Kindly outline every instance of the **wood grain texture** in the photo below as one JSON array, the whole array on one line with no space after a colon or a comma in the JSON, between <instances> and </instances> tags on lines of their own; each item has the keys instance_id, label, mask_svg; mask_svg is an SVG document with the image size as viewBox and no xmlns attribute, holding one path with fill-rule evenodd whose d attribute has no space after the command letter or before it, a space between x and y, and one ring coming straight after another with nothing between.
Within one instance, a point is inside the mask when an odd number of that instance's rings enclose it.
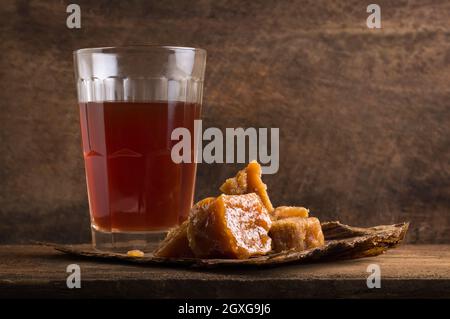
<instances>
[{"instance_id":1,"label":"wood grain texture","mask_svg":"<svg viewBox=\"0 0 450 319\"><path fill-rule=\"evenodd\" d=\"M11 245L0 247L0 298L28 297L67 298L183 298L293 298L445 298L450 298L450 245L408 245L389 251L382 256L328 263L280 266L276 268L217 269L206 270L175 268L151 267L94 261L71 257L48 247ZM68 289L66 285L67 272L65 267L74 263L79 264L81 271L81 289ZM368 289L366 283L368 274L366 271L369 264L377 264L381 267L381 289Z\"/></svg>"},{"instance_id":2,"label":"wood grain texture","mask_svg":"<svg viewBox=\"0 0 450 319\"><path fill-rule=\"evenodd\" d=\"M304 205L322 220L339 220L347 224L364 226L410 221L411 227L407 241L414 243L450 243L450 20L450 4L444 0L410 1L377 1L382 9L382 30L366 29L366 7L359 1L211 1L129 1L125 2L95 1L76 1L82 7L82 29L70 30L65 27L67 1L42 1L4 0L0 8L0 99L1 103L0 212L0 242L8 243L40 240L79 243L89 241L89 220L80 142L78 113L72 67L72 50L83 47L130 44L168 44L204 47L209 52L204 99L204 127L280 127L280 168L278 174L264 177L275 205ZM197 198L214 194L225 178L233 175L239 165L202 165L198 169Z\"/></svg>"}]
</instances>

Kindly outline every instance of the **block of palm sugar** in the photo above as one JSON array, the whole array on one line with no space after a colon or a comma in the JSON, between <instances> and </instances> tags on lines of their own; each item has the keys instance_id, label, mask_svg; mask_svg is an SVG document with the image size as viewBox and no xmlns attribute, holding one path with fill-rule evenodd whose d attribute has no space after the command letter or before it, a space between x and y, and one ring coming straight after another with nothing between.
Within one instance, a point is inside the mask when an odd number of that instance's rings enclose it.
<instances>
[{"instance_id":1,"label":"block of palm sugar","mask_svg":"<svg viewBox=\"0 0 450 319\"><path fill-rule=\"evenodd\" d=\"M303 207L287 206L282 206L275 208L275 209L272 214L275 220L293 217L302 217L307 218L309 215L309 210Z\"/></svg>"},{"instance_id":2,"label":"block of palm sugar","mask_svg":"<svg viewBox=\"0 0 450 319\"><path fill-rule=\"evenodd\" d=\"M166 237L154 253L155 256L162 257L180 258L187 257L193 257L193 254L189 246L189 243L187 237L187 220L177 227L170 230Z\"/></svg>"},{"instance_id":3,"label":"block of palm sugar","mask_svg":"<svg viewBox=\"0 0 450 319\"><path fill-rule=\"evenodd\" d=\"M155 252L154 251L154 255L159 257L182 258L195 257L189 245L188 237L187 236L188 220L187 220L177 227L171 230ZM196 214L200 210L209 205L214 200L213 196L202 200L195 204L191 209L190 214Z\"/></svg>"},{"instance_id":4,"label":"block of palm sugar","mask_svg":"<svg viewBox=\"0 0 450 319\"><path fill-rule=\"evenodd\" d=\"M251 161L245 169L241 170L237 173L235 177L230 178L225 181L220 188L223 193L229 195L240 195L250 193L256 193L261 199L265 207L270 214L274 209L267 192L267 186L263 182L261 176L261 168L260 164L255 161Z\"/></svg>"},{"instance_id":5,"label":"block of palm sugar","mask_svg":"<svg viewBox=\"0 0 450 319\"><path fill-rule=\"evenodd\" d=\"M272 248L275 252L279 252L289 250L301 251L304 250L322 246L324 243L324 237L319 220L314 217L305 218L301 217L294 217L292 218L287 218L278 220L273 223L269 233L272 240Z\"/></svg>"},{"instance_id":6,"label":"block of palm sugar","mask_svg":"<svg viewBox=\"0 0 450 319\"><path fill-rule=\"evenodd\" d=\"M259 196L254 193L240 195L221 195L208 205L198 209L195 213L190 214L187 232L190 247L196 257L203 258L235 258L242 259L257 255L263 255L267 253L271 250L271 238L267 235L272 223L270 216L262 202Z\"/></svg>"}]
</instances>

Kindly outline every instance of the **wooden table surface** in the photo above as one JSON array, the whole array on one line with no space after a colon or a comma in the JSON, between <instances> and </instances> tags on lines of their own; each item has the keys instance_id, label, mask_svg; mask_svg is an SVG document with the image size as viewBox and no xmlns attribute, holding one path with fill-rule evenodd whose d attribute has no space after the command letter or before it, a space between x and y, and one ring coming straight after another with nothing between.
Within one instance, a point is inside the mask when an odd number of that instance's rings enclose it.
<instances>
[{"instance_id":1,"label":"wooden table surface","mask_svg":"<svg viewBox=\"0 0 450 319\"><path fill-rule=\"evenodd\" d=\"M355 298L390 297L397 298L420 297L450 297L450 245L405 245L377 257L328 263L300 265L289 265L266 269L217 269L207 270L154 267L96 261L68 256L55 251L51 248L31 245L0 246L0 298L17 297L38 297L77 298L81 297L124 298L342 298L346 297ZM81 289L70 289L66 287L67 265L76 263L81 267ZM381 288L368 289L366 283L367 275L366 269L369 264L379 264L381 271Z\"/></svg>"}]
</instances>

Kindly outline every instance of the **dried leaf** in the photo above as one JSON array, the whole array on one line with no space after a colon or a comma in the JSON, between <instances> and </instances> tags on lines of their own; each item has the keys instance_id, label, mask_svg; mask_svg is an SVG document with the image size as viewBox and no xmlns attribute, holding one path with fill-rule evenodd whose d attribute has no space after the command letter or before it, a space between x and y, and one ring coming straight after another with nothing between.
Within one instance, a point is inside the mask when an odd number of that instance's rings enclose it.
<instances>
[{"instance_id":1,"label":"dried leaf","mask_svg":"<svg viewBox=\"0 0 450 319\"><path fill-rule=\"evenodd\" d=\"M326 242L324 246L299 252L293 251L289 251L241 260L237 259L211 259L181 258L177 259L156 257L151 254L146 254L142 257L138 258L127 256L127 254L123 254L103 252L78 246L53 244L51 243L41 243L42 245L51 246L57 250L68 254L95 259L150 265L173 265L206 268L229 266L272 266L289 263L304 263L330 261L345 259L353 259L374 256L381 254L388 249L396 247L404 238L410 223L404 223L392 225L384 225L368 228L353 227L336 222L326 222L322 224L322 229L325 236Z\"/></svg>"}]
</instances>

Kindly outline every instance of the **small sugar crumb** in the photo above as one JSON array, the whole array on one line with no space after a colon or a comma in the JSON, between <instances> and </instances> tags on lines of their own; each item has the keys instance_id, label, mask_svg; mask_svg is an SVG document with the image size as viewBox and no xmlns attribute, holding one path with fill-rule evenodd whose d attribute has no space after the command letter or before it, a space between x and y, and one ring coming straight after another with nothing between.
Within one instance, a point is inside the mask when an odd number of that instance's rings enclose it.
<instances>
[{"instance_id":1,"label":"small sugar crumb","mask_svg":"<svg viewBox=\"0 0 450 319\"><path fill-rule=\"evenodd\" d=\"M139 250L131 250L127 252L127 256L134 257L144 257L144 252L143 252Z\"/></svg>"}]
</instances>

